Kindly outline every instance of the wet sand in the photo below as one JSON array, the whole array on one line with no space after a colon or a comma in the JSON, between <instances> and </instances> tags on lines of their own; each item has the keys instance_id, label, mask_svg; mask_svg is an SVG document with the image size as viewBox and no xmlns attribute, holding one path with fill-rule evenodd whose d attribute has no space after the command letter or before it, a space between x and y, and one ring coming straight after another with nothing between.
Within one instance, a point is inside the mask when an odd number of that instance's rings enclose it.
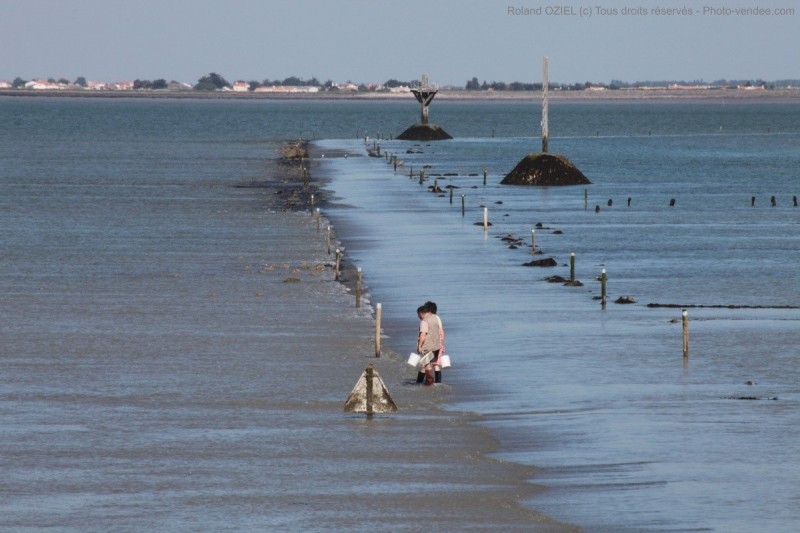
<instances>
[{"instance_id":1,"label":"wet sand","mask_svg":"<svg viewBox=\"0 0 800 533\"><path fill-rule=\"evenodd\" d=\"M322 529L407 531L578 531L520 506L518 501L542 489L528 482L535 472L530 468L489 458L497 443L474 415L441 410L437 405L448 400L450 386L423 387L412 383L417 372L405 363L406 354L397 354L384 348L380 358L374 358L374 314L369 306L356 309L352 285L355 276L351 266L344 266L339 283L333 282L331 263L321 276L294 284L296 297L287 315L303 315L312 329L323 328L312 336L301 330L286 339L285 348L304 360L296 369L304 383L292 384L294 372L286 372L286 396L299 398L285 406L288 419L300 414L297 439L287 460L304 465L303 470L290 472L285 492L270 502L291 516L298 504L315 517L312 524ZM376 367L399 409L398 414L373 416L341 412L343 403L365 366L371 363ZM315 218L310 213L305 223L309 228L310 257L297 257L298 262L327 254L325 232L328 222L322 218L323 231L317 235ZM302 437L313 426L311 437ZM324 204L328 199L317 197Z\"/></svg>"}]
</instances>

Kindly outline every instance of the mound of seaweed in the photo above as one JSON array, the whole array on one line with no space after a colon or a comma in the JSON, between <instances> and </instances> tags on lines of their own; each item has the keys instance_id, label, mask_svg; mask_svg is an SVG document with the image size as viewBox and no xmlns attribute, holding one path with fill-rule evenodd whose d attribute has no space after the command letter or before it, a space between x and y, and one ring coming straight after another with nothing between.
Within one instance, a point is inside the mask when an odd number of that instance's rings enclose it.
<instances>
[{"instance_id":1,"label":"mound of seaweed","mask_svg":"<svg viewBox=\"0 0 800 533\"><path fill-rule=\"evenodd\" d=\"M285 141L280 149L280 153L282 162L287 163L293 161L298 161L309 157L308 148L308 141L304 140L299 140L295 141Z\"/></svg>"},{"instance_id":2,"label":"mound of seaweed","mask_svg":"<svg viewBox=\"0 0 800 533\"><path fill-rule=\"evenodd\" d=\"M414 124L395 138L400 140L423 141L431 141L452 139L452 137L444 130L439 126L432 124Z\"/></svg>"},{"instance_id":3,"label":"mound of seaweed","mask_svg":"<svg viewBox=\"0 0 800 533\"><path fill-rule=\"evenodd\" d=\"M541 153L536 153L528 155L520 161L514 169L504 177L500 184L546 186L561 186L587 184L591 183L581 171L565 157L557 154Z\"/></svg>"}]
</instances>

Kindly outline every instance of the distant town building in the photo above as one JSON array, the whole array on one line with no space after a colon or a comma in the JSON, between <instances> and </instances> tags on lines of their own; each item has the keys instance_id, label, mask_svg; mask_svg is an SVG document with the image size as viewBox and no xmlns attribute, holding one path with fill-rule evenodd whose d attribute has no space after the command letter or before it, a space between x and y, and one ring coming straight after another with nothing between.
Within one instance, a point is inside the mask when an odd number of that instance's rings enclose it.
<instances>
[{"instance_id":1,"label":"distant town building","mask_svg":"<svg viewBox=\"0 0 800 533\"><path fill-rule=\"evenodd\" d=\"M3 89L9 89L13 88L13 84L7 81L0 81L0 90Z\"/></svg>"},{"instance_id":2,"label":"distant town building","mask_svg":"<svg viewBox=\"0 0 800 533\"><path fill-rule=\"evenodd\" d=\"M332 86L341 91L346 91L357 92L358 90L358 85L355 84L351 82L350 82L342 84L336 83L332 84L334 85Z\"/></svg>"},{"instance_id":3,"label":"distant town building","mask_svg":"<svg viewBox=\"0 0 800 533\"><path fill-rule=\"evenodd\" d=\"M249 91L249 83L244 81L237 81L233 84L232 88L234 92L245 92Z\"/></svg>"},{"instance_id":4,"label":"distant town building","mask_svg":"<svg viewBox=\"0 0 800 533\"><path fill-rule=\"evenodd\" d=\"M57 83L43 80L31 80L24 85L25 89L40 90L62 90L66 88L66 86L62 84Z\"/></svg>"},{"instance_id":5,"label":"distant town building","mask_svg":"<svg viewBox=\"0 0 800 533\"><path fill-rule=\"evenodd\" d=\"M764 90L766 89L764 85L755 86L749 85L738 85L737 88L739 90L753 91L754 90Z\"/></svg>"},{"instance_id":6,"label":"distant town building","mask_svg":"<svg viewBox=\"0 0 800 533\"><path fill-rule=\"evenodd\" d=\"M668 86L668 90L707 90L712 88L708 85L686 85L672 84Z\"/></svg>"},{"instance_id":7,"label":"distant town building","mask_svg":"<svg viewBox=\"0 0 800 533\"><path fill-rule=\"evenodd\" d=\"M115 90L132 90L134 87L134 82L130 81L120 81L113 84L109 87Z\"/></svg>"},{"instance_id":8,"label":"distant town building","mask_svg":"<svg viewBox=\"0 0 800 533\"><path fill-rule=\"evenodd\" d=\"M255 88L254 92L259 93L317 93L321 89L317 86L263 86Z\"/></svg>"}]
</instances>

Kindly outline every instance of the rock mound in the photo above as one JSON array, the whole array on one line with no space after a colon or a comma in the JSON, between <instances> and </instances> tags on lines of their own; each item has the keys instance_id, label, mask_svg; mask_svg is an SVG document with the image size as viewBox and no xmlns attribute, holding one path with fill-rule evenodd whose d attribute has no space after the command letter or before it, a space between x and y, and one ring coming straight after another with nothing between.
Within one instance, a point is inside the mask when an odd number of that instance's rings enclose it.
<instances>
[{"instance_id":1,"label":"rock mound","mask_svg":"<svg viewBox=\"0 0 800 533\"><path fill-rule=\"evenodd\" d=\"M591 183L581 171L565 157L557 154L539 153L529 155L522 159L512 171L504 177L500 184L546 186L559 186L587 184Z\"/></svg>"},{"instance_id":2,"label":"rock mound","mask_svg":"<svg viewBox=\"0 0 800 533\"><path fill-rule=\"evenodd\" d=\"M285 162L301 160L309 157L308 148L308 141L299 140L301 141L284 142L280 149L281 160Z\"/></svg>"},{"instance_id":3,"label":"rock mound","mask_svg":"<svg viewBox=\"0 0 800 533\"><path fill-rule=\"evenodd\" d=\"M552 258L544 258L546 259L535 260L523 264L523 266L538 267L553 267L557 266L557 262Z\"/></svg>"},{"instance_id":4,"label":"rock mound","mask_svg":"<svg viewBox=\"0 0 800 533\"><path fill-rule=\"evenodd\" d=\"M396 139L414 141L431 141L452 139L452 137L444 130L439 126L432 124L414 124L396 137Z\"/></svg>"}]
</instances>

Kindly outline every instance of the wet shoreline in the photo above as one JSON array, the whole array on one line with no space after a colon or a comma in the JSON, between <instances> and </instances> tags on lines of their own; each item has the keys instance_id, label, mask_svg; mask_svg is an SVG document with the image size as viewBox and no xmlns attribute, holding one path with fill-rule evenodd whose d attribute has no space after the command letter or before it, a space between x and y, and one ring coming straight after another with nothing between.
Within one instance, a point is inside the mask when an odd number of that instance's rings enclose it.
<instances>
[{"instance_id":1,"label":"wet shoreline","mask_svg":"<svg viewBox=\"0 0 800 533\"><path fill-rule=\"evenodd\" d=\"M556 533L579 530L575 527L554 521L521 505L521 500L530 498L543 489L530 483L536 469L489 457L497 449L498 443L476 414L441 409L438 405L447 402L451 392L450 386L420 387L413 383L415 372L405 364L405 356L384 347L380 359L373 356L374 311L369 300L369 287L365 287L364 304L355 321L352 316L355 267L344 251L341 275L336 285L342 288L330 308L343 307L336 317L318 317L315 303L307 318L312 322L326 322L325 345L321 345L308 338L293 339L304 351L325 353L332 345L349 356L345 365L323 360L304 371L322 372L314 376L321 388L334 386L341 394L341 403L329 406L339 410L362 368L371 363L376 367L399 409L395 415L377 415L369 420L365 415L344 413L319 423L349 426L357 429L360 440L351 451L363 460L366 494L361 494L359 504L370 509L369 518L354 529L361 529L370 522L374 528L415 531L423 524L430 529L445 531L544 531ZM308 192L290 197L301 201L287 201L286 195L281 195L284 209L308 216L305 224L312 233L308 244L317 258L326 256L324 275L329 282L333 280L331 255L327 255L326 230L330 223L323 215L317 222L316 208L337 201L324 189L328 181L317 164L322 154L311 143L307 159L276 165L281 181L296 191L304 178L302 167L309 170ZM396 487L400 497L382 498L375 494L383 484ZM309 448L324 447L322 455L335 457L341 452L316 442ZM339 244L335 227L331 226L334 247ZM352 530L354 523L336 522L340 526ZM339 489L347 493L350 481L345 481ZM326 153L326 157L340 157L344 154ZM327 431L335 433L342 427L330 427ZM303 295L318 294L300 289Z\"/></svg>"}]
</instances>

